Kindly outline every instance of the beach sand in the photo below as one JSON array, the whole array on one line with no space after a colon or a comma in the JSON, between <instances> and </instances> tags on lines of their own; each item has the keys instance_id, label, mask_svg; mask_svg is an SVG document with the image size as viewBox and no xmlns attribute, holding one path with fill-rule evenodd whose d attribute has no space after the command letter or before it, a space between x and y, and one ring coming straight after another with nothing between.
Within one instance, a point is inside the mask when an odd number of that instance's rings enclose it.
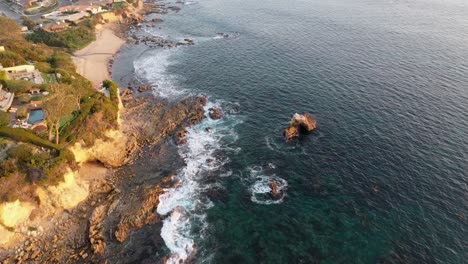
<instances>
[{"instance_id":1,"label":"beach sand","mask_svg":"<svg viewBox=\"0 0 468 264\"><path fill-rule=\"evenodd\" d=\"M108 62L117 52L125 42L125 41L115 35L112 29L110 27L113 25L107 25L102 28L97 28L96 41L93 42L86 47L76 52L72 58L77 68L77 72L92 82L95 88L99 89L103 80L111 78L107 68Z\"/></svg>"}]
</instances>

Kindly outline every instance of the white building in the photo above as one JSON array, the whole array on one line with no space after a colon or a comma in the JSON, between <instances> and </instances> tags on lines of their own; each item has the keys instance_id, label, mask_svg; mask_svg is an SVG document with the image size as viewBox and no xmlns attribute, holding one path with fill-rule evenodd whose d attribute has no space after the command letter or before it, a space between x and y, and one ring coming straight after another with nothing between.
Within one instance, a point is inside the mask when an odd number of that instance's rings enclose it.
<instances>
[{"instance_id":1,"label":"white building","mask_svg":"<svg viewBox=\"0 0 468 264\"><path fill-rule=\"evenodd\" d=\"M11 107L14 97L14 93L11 93L3 90L2 88L3 88L2 84L0 84L0 110L6 112L7 112L10 107Z\"/></svg>"}]
</instances>

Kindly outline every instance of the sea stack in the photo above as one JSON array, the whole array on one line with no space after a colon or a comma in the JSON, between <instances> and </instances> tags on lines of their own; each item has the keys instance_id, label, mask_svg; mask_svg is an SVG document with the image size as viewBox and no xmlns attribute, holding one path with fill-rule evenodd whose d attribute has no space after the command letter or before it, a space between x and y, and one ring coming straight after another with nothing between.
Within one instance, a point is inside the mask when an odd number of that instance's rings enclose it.
<instances>
[{"instance_id":1,"label":"sea stack","mask_svg":"<svg viewBox=\"0 0 468 264\"><path fill-rule=\"evenodd\" d=\"M284 130L284 135L287 142L292 140L293 139L298 137L301 132L308 133L312 132L316 127L316 123L317 123L315 119L307 113L302 114L295 113L292 118L289 124L289 127Z\"/></svg>"}]
</instances>

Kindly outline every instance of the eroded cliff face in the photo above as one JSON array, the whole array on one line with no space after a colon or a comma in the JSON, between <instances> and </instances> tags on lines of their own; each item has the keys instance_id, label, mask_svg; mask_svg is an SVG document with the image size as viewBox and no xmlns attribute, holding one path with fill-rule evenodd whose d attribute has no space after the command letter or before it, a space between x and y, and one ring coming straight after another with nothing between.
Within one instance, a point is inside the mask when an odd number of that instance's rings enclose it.
<instances>
[{"instance_id":1,"label":"eroded cliff face","mask_svg":"<svg viewBox=\"0 0 468 264\"><path fill-rule=\"evenodd\" d=\"M54 186L38 186L35 192L37 199L37 203L29 203L18 201L0 204L0 246L8 248L24 238L29 236L40 226L44 226L44 218L48 221L65 210L71 210L86 199L90 193L90 183L93 179L98 178L97 175L85 176L69 168L63 177L63 181ZM129 137L125 133L120 130L110 130L105 133L106 139L97 139L94 146L86 148L80 143L75 144L71 149L75 156L77 163L82 164L87 161L98 161L108 166L114 167L123 165L128 161L130 152L129 147L135 146L130 143Z\"/></svg>"},{"instance_id":2,"label":"eroded cliff face","mask_svg":"<svg viewBox=\"0 0 468 264\"><path fill-rule=\"evenodd\" d=\"M34 207L31 203L23 203L17 200L13 202L8 202L0 205L0 217L2 224L8 227L14 227L22 223L28 219Z\"/></svg>"},{"instance_id":3,"label":"eroded cliff face","mask_svg":"<svg viewBox=\"0 0 468 264\"><path fill-rule=\"evenodd\" d=\"M106 131L105 134L105 138L101 138L96 140L93 146L89 147L83 142L76 143L69 149L74 153L76 161L80 164L89 161L98 161L102 163L107 167L119 167L129 162L133 153L137 150L138 147L135 133L128 127L124 128L121 118L122 112L125 111L119 95L119 105L118 103L119 110L117 113L117 120L118 128Z\"/></svg>"},{"instance_id":4,"label":"eroded cliff face","mask_svg":"<svg viewBox=\"0 0 468 264\"><path fill-rule=\"evenodd\" d=\"M70 150L74 153L76 162L81 163L88 161L98 161L109 167L118 167L127 163L130 159L131 155L137 148L136 143L132 136L129 136L120 130L110 130L105 133L106 139L97 139L92 147L86 147L83 142L76 143Z\"/></svg>"},{"instance_id":5,"label":"eroded cliff face","mask_svg":"<svg viewBox=\"0 0 468 264\"><path fill-rule=\"evenodd\" d=\"M143 1L137 0L134 5L127 5L122 9L118 11L108 12L102 13L98 15L98 21L101 23L124 23L128 24L137 23L144 21L144 17L142 15Z\"/></svg>"},{"instance_id":6,"label":"eroded cliff face","mask_svg":"<svg viewBox=\"0 0 468 264\"><path fill-rule=\"evenodd\" d=\"M41 187L36 190L36 194L37 194L40 200L40 209L45 210L48 212L52 212L56 210L61 208L66 209L70 209L74 207L84 200L85 200L89 193L89 182L82 180L76 172L69 171L68 173L64 175L64 181L57 186Z\"/></svg>"},{"instance_id":7,"label":"eroded cliff face","mask_svg":"<svg viewBox=\"0 0 468 264\"><path fill-rule=\"evenodd\" d=\"M36 188L36 194L38 198L38 203L36 204L26 202L22 202L18 200L0 204L0 245L6 245L16 235L17 238L30 235L32 232L36 232L37 228L41 225L41 220L54 215L64 210L73 208L86 199L89 193L89 182L80 178L76 172L69 170L64 176L64 181L55 186L41 187Z\"/></svg>"}]
</instances>

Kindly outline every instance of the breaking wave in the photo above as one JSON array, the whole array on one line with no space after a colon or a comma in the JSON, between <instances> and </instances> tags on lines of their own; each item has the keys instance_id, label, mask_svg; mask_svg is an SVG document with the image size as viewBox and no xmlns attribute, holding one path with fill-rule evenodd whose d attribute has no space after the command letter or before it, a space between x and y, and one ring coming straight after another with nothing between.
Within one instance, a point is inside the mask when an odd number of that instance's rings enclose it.
<instances>
[{"instance_id":1,"label":"breaking wave","mask_svg":"<svg viewBox=\"0 0 468 264\"><path fill-rule=\"evenodd\" d=\"M220 120L214 120L207 118L200 124L187 129L187 143L179 148L179 153L184 160L186 164L174 178L179 182L176 187L166 189L161 196L157 211L161 215L168 216L163 221L163 227L161 231L161 235L171 253L166 263L178 263L189 259L196 253L196 241L204 235L207 227L205 212L214 205L204 194L209 188L219 188L215 178L228 177L233 173L224 167L230 160L219 152L226 150L234 150L229 148L229 144L224 144L225 140L233 142L236 138L233 126L238 123L235 118L226 117ZM215 177L214 183L206 183L206 177ZM205 113L215 105L210 103L205 108ZM195 228L200 231L196 233L191 231Z\"/></svg>"},{"instance_id":2,"label":"breaking wave","mask_svg":"<svg viewBox=\"0 0 468 264\"><path fill-rule=\"evenodd\" d=\"M149 83L152 87L153 91L158 97L169 98L179 97L187 93L187 91L177 86L176 83L177 76L168 73L167 69L171 64L170 58L178 49L159 49L157 50L149 50L141 54L138 59L134 61L134 67L137 79L144 83Z\"/></svg>"}]
</instances>

